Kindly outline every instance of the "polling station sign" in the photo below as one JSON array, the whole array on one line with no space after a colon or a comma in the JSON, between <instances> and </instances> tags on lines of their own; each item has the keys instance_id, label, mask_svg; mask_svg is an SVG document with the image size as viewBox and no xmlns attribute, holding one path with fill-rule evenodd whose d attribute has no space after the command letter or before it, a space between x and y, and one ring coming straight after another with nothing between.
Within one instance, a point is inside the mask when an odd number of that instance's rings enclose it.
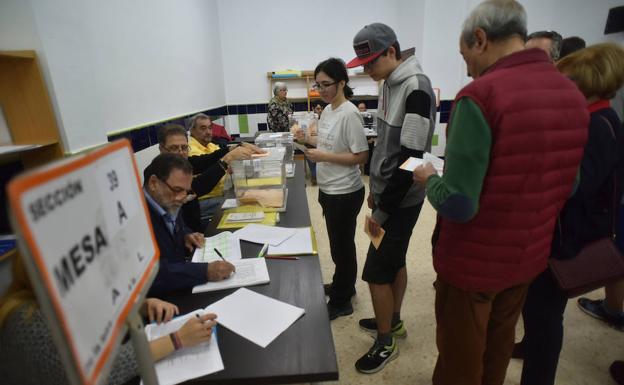
<instances>
[{"instance_id":1,"label":"polling station sign","mask_svg":"<svg viewBox=\"0 0 624 385\"><path fill-rule=\"evenodd\" d=\"M34 285L46 290L36 290L39 302L51 304L49 311L42 307L47 319L63 338L61 349L66 345L69 349L68 359L81 383L97 384L108 361L112 359L128 313L147 289L153 270L157 268L158 252L130 145L127 140L121 140L86 155L58 162L16 178L8 186L10 204L16 230L27 250L24 257Z\"/></svg>"}]
</instances>

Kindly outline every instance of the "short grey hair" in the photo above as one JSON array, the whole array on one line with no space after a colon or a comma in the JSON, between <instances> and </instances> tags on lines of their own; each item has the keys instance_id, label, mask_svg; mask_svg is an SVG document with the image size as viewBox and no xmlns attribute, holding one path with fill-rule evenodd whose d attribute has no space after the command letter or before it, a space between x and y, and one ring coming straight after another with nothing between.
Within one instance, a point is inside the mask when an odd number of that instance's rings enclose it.
<instances>
[{"instance_id":1,"label":"short grey hair","mask_svg":"<svg viewBox=\"0 0 624 385\"><path fill-rule=\"evenodd\" d=\"M496 41L503 40L516 34L526 41L527 31L527 15L523 6L515 0L486 0L479 4L470 14L464 22L461 35L461 39L468 47L472 47L476 43L474 32L477 28L482 28L485 32L489 41Z\"/></svg>"},{"instance_id":2,"label":"short grey hair","mask_svg":"<svg viewBox=\"0 0 624 385\"><path fill-rule=\"evenodd\" d=\"M545 38L549 39L551 42L551 46L549 54L550 58L554 61L558 60L560 56L561 47L563 38L560 34L555 31L539 31L531 33L527 38L527 41L532 39Z\"/></svg>"},{"instance_id":3,"label":"short grey hair","mask_svg":"<svg viewBox=\"0 0 624 385\"><path fill-rule=\"evenodd\" d=\"M285 89L287 90L287 86L286 83L282 82L276 82L273 87L273 95L276 96L280 90Z\"/></svg>"},{"instance_id":4,"label":"short grey hair","mask_svg":"<svg viewBox=\"0 0 624 385\"><path fill-rule=\"evenodd\" d=\"M188 130L190 131L194 129L198 120L210 119L210 117L203 113L198 113L193 116L187 120L187 124L186 125Z\"/></svg>"}]
</instances>

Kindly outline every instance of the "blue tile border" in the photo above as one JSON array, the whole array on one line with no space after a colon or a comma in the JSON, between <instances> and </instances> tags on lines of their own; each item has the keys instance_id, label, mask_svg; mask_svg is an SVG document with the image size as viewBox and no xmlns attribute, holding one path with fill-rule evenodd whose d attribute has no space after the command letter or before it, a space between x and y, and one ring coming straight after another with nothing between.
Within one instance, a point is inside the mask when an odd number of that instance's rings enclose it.
<instances>
[{"instance_id":1,"label":"blue tile border","mask_svg":"<svg viewBox=\"0 0 624 385\"><path fill-rule=\"evenodd\" d=\"M157 138L157 131L160 126L170 123L175 123L186 127L186 120L195 114L189 114L189 115L177 117L172 119L141 127L127 131L108 135L108 141L111 142L120 138L128 138L131 142L135 152L142 150L158 143ZM227 105L207 110L202 112L209 116L222 116L244 114L262 114L267 112L267 103L255 104ZM442 100L439 107L437 108L440 118L440 123L447 123L449 118L453 103L453 100ZM363 101L366 105L367 109L378 109L378 99L370 99L362 100L354 99L352 100L356 105ZM307 111L307 102L295 102L293 105L295 111ZM258 123L257 131L265 131L268 129L266 123Z\"/></svg>"}]
</instances>

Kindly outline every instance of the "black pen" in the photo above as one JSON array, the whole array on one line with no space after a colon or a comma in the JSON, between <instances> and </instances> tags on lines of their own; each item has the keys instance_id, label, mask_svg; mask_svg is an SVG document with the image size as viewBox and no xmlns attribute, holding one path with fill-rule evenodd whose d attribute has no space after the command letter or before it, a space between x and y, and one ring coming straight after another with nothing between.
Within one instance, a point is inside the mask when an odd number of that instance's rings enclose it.
<instances>
[{"instance_id":1,"label":"black pen","mask_svg":"<svg viewBox=\"0 0 624 385\"><path fill-rule=\"evenodd\" d=\"M218 249L214 248L213 249L218 256L224 261L226 261L222 254L220 253Z\"/></svg>"}]
</instances>

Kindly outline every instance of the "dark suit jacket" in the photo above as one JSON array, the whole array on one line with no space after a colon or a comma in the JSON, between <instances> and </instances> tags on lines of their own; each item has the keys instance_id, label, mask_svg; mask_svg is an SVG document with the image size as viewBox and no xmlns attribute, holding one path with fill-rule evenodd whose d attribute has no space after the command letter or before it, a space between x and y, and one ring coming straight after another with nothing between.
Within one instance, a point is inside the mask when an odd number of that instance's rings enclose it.
<instances>
[{"instance_id":1,"label":"dark suit jacket","mask_svg":"<svg viewBox=\"0 0 624 385\"><path fill-rule=\"evenodd\" d=\"M164 220L148 201L147 205L149 209L154 233L160 252L160 267L156 277L148 293L148 297L162 297L166 294L174 291L185 290L189 290L194 286L207 282L207 263L192 263L188 261L184 244L184 236L192 232L185 224L181 214L177 217L174 234L170 233Z\"/></svg>"}]
</instances>

